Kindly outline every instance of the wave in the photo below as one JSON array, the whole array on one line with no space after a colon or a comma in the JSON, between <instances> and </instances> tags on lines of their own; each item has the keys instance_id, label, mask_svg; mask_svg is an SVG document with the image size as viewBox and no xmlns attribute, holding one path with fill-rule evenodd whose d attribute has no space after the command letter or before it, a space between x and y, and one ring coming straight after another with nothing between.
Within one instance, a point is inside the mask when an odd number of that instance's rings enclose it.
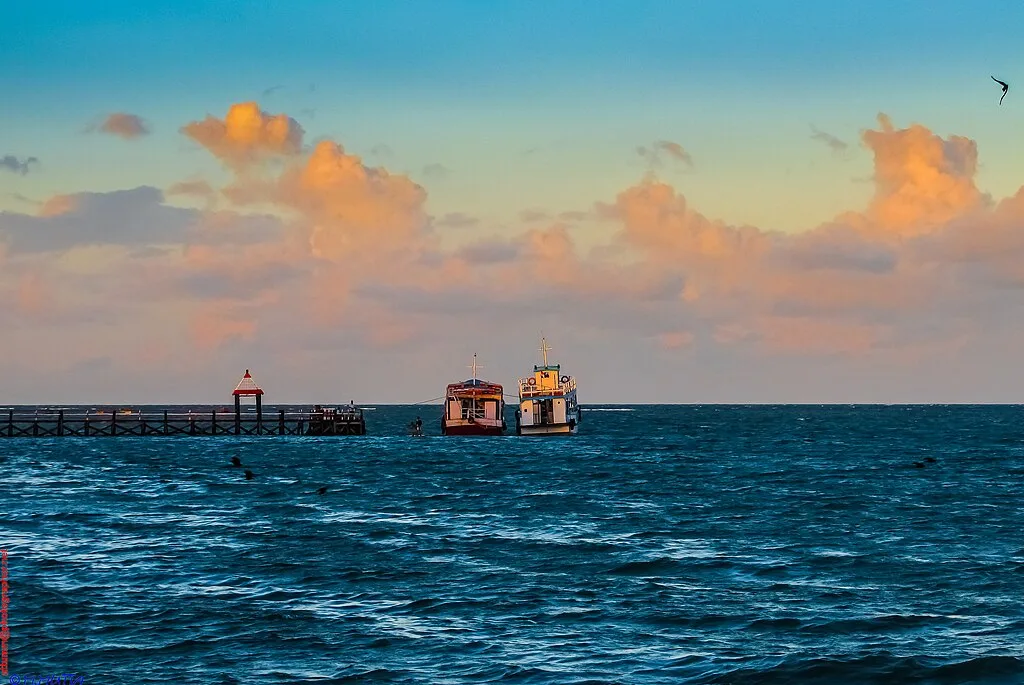
<instances>
[{"instance_id":1,"label":"wave","mask_svg":"<svg viewBox=\"0 0 1024 685\"><path fill-rule=\"evenodd\" d=\"M237 682L224 671L261 653L253 675L266 685L339 682L708 683L1024 684L1019 582L1024 575L1024 508L1010 505L1024 500L1018 408L957 409L733 408L716 406L600 405L583 412L636 412L630 419L597 416L571 441L393 440L420 408L376 404L370 438L73 438L0 441L0 499L18 503L0 521L0 541L7 551L18 663L53 663L53 655L74 653L78 671L103 682ZM942 458L919 473L901 467L929 452ZM130 673L103 678L114 661ZM201 667L179 657L198 654Z\"/></svg>"},{"instance_id":2,"label":"wave","mask_svg":"<svg viewBox=\"0 0 1024 685\"><path fill-rule=\"evenodd\" d=\"M746 685L789 685L794 682L803 685L822 685L836 683L869 683L881 685L903 685L907 683L925 683L939 685L952 685L956 683L970 683L978 685L1008 685L1020 683L1024 672L1024 660L1010 656L986 656L953 663L943 663L937 658L925 656L898 657L885 652L851 659L822 657L816 658L788 658L769 668L742 668L708 676L699 682L724 685L742 682Z\"/></svg>"}]
</instances>

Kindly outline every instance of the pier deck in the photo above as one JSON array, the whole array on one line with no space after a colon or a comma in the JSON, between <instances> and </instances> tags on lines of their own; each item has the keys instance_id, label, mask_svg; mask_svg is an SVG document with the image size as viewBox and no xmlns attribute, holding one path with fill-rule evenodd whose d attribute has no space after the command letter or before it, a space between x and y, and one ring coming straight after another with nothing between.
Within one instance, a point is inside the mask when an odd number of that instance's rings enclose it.
<instances>
[{"instance_id":1,"label":"pier deck","mask_svg":"<svg viewBox=\"0 0 1024 685\"><path fill-rule=\"evenodd\" d=\"M53 437L232 436L250 435L271 436L321 436L366 435L365 422L362 409L341 411L314 411L243 414L227 411L176 413L169 412L97 413L54 411L20 411L10 410L0 415L0 438L34 437L38 438Z\"/></svg>"}]
</instances>

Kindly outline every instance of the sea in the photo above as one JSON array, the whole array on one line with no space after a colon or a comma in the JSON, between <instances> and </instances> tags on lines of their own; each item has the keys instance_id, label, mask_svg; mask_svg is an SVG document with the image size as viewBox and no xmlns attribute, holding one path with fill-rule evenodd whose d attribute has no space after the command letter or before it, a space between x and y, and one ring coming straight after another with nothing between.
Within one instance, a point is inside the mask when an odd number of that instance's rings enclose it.
<instances>
[{"instance_id":1,"label":"sea","mask_svg":"<svg viewBox=\"0 0 1024 685\"><path fill-rule=\"evenodd\" d=\"M0 440L0 546L7 550L10 683L74 672L86 683L332 683L785 684L1024 683L1024 406L585 405L580 432L572 437L442 437L437 406L377 406L366 412L366 437L209 437L19 438ZM421 415L427 435L409 436L406 425Z\"/></svg>"}]
</instances>

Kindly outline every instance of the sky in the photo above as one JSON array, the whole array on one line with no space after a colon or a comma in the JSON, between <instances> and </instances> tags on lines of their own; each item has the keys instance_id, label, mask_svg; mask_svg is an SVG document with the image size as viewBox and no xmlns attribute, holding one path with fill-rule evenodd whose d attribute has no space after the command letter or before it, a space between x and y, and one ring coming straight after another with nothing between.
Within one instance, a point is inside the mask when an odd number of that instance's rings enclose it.
<instances>
[{"instance_id":1,"label":"sky","mask_svg":"<svg viewBox=\"0 0 1024 685\"><path fill-rule=\"evenodd\" d=\"M1024 214L1020 74L1024 74L1024 4L943 1L771 2L397 1L25 2L13 0L0 12L6 28L0 54L0 404L225 402L246 367L267 392L267 402L422 402L436 397L480 355L481 375L515 392L515 379L530 373L543 334L563 369L577 377L581 403L1019 402L1024 395ZM1003 104L993 76L1011 84Z\"/></svg>"}]
</instances>

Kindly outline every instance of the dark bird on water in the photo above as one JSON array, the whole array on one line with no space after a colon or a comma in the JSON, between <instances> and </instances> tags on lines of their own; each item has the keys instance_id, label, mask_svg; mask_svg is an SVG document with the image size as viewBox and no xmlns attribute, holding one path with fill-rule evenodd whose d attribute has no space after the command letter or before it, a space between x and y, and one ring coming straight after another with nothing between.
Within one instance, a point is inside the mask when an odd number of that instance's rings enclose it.
<instances>
[{"instance_id":1,"label":"dark bird on water","mask_svg":"<svg viewBox=\"0 0 1024 685\"><path fill-rule=\"evenodd\" d=\"M925 462L930 463L936 463L936 459L934 457L930 457L930 456L924 459Z\"/></svg>"},{"instance_id":2,"label":"dark bird on water","mask_svg":"<svg viewBox=\"0 0 1024 685\"><path fill-rule=\"evenodd\" d=\"M322 495L326 494L327 490L327 486L321 486L317 491L317 495Z\"/></svg>"},{"instance_id":3,"label":"dark bird on water","mask_svg":"<svg viewBox=\"0 0 1024 685\"><path fill-rule=\"evenodd\" d=\"M246 469L244 473L245 477L248 481L252 479L254 474L250 470Z\"/></svg>"},{"instance_id":4,"label":"dark bird on water","mask_svg":"<svg viewBox=\"0 0 1024 685\"><path fill-rule=\"evenodd\" d=\"M913 462L914 467L919 468L924 468L925 464L919 461L914 461L916 462Z\"/></svg>"},{"instance_id":5,"label":"dark bird on water","mask_svg":"<svg viewBox=\"0 0 1024 685\"><path fill-rule=\"evenodd\" d=\"M1008 90L1008 84L997 79L996 80L994 76L990 76L993 80L1002 86L1002 95L1000 98L999 104L1001 105L1002 101L1006 94Z\"/></svg>"},{"instance_id":6,"label":"dark bird on water","mask_svg":"<svg viewBox=\"0 0 1024 685\"><path fill-rule=\"evenodd\" d=\"M233 466L237 467L241 466L241 462L239 458L240 457L234 456L231 458L231 462Z\"/></svg>"}]
</instances>

